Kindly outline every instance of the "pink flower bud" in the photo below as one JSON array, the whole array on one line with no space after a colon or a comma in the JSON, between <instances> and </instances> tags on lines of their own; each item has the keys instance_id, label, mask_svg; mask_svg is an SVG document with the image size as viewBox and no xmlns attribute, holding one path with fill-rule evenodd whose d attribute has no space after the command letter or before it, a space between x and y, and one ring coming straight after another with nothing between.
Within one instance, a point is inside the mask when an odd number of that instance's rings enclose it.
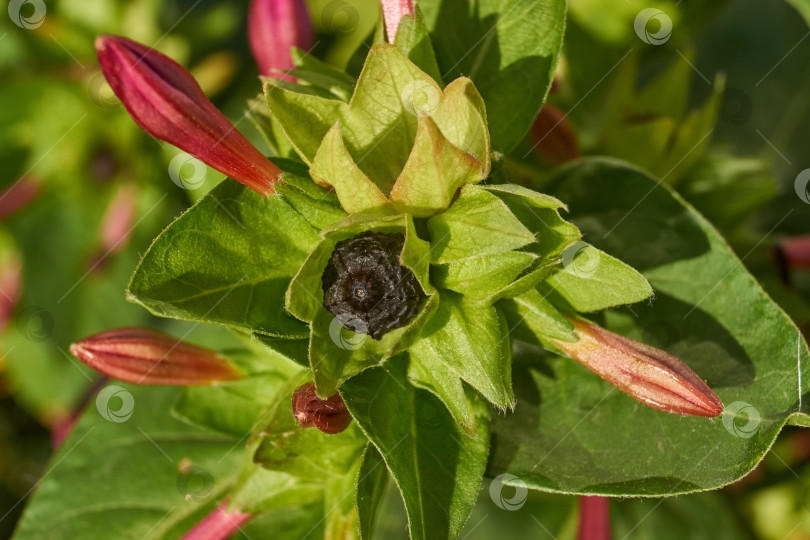
<instances>
[{"instance_id":1,"label":"pink flower bud","mask_svg":"<svg viewBox=\"0 0 810 540\"><path fill-rule=\"evenodd\" d=\"M554 340L554 344L595 373L641 403L664 412L711 417L715 417L723 413L723 404L713 391L690 369L678 359L663 351L610 332L594 324L569 317L580 340L574 343Z\"/></svg>"},{"instance_id":2,"label":"pink flower bud","mask_svg":"<svg viewBox=\"0 0 810 540\"><path fill-rule=\"evenodd\" d=\"M8 325L21 294L22 286L22 262L16 254L9 257L0 264L0 331L4 330Z\"/></svg>"},{"instance_id":3,"label":"pink flower bud","mask_svg":"<svg viewBox=\"0 0 810 540\"><path fill-rule=\"evenodd\" d=\"M286 71L294 67L290 52L291 47L307 50L311 49L314 39L314 32L305 0L251 0L248 18L248 34L251 50L258 66L261 75L269 76L275 72ZM294 78L287 75L279 75L280 79L294 81Z\"/></svg>"},{"instance_id":4,"label":"pink flower bud","mask_svg":"<svg viewBox=\"0 0 810 540\"><path fill-rule=\"evenodd\" d=\"M41 184L32 178L26 177L18 180L0 193L0 219L4 219L16 213L35 199L39 194L41 190Z\"/></svg>"},{"instance_id":5,"label":"pink flower bud","mask_svg":"<svg viewBox=\"0 0 810 540\"><path fill-rule=\"evenodd\" d=\"M787 268L799 268L810 269L810 235L808 235L782 238L778 248L780 257L782 257Z\"/></svg>"},{"instance_id":6,"label":"pink flower bud","mask_svg":"<svg viewBox=\"0 0 810 540\"><path fill-rule=\"evenodd\" d=\"M328 434L336 434L345 430L351 422L352 418L338 392L324 400L317 397L314 383L307 383L296 389L293 395L292 402L293 414L302 428L316 427L321 431Z\"/></svg>"},{"instance_id":7,"label":"pink flower bud","mask_svg":"<svg viewBox=\"0 0 810 540\"><path fill-rule=\"evenodd\" d=\"M104 253L121 251L127 245L132 229L137 205L138 193L134 185L124 184L117 192L109 204L102 219L100 248Z\"/></svg>"},{"instance_id":8,"label":"pink flower bud","mask_svg":"<svg viewBox=\"0 0 810 540\"><path fill-rule=\"evenodd\" d=\"M386 32L389 43L394 43L400 20L404 16L414 17L414 6L412 0L381 0L382 9Z\"/></svg>"},{"instance_id":9,"label":"pink flower bud","mask_svg":"<svg viewBox=\"0 0 810 540\"><path fill-rule=\"evenodd\" d=\"M196 157L205 163L263 195L274 193L272 185L282 172L264 156L213 106L189 72L168 57L143 45L119 36L100 36L95 44L101 67L108 82L137 124L152 136L170 143Z\"/></svg>"},{"instance_id":10,"label":"pink flower bud","mask_svg":"<svg viewBox=\"0 0 810 540\"><path fill-rule=\"evenodd\" d=\"M241 378L242 374L225 359L213 351L187 343L157 331L140 327L126 327L98 333L70 346L71 353L87 365L112 378L133 384L187 386L209 385L215 382Z\"/></svg>"},{"instance_id":11,"label":"pink flower bud","mask_svg":"<svg viewBox=\"0 0 810 540\"><path fill-rule=\"evenodd\" d=\"M239 531L242 526L254 516L252 514L239 511L227 512L227 500L218 506L184 535L182 536L181 540L224 540L230 537Z\"/></svg>"},{"instance_id":12,"label":"pink flower bud","mask_svg":"<svg viewBox=\"0 0 810 540\"><path fill-rule=\"evenodd\" d=\"M595 496L579 496L579 519L578 540L610 540L611 536L609 499L607 497Z\"/></svg>"}]
</instances>

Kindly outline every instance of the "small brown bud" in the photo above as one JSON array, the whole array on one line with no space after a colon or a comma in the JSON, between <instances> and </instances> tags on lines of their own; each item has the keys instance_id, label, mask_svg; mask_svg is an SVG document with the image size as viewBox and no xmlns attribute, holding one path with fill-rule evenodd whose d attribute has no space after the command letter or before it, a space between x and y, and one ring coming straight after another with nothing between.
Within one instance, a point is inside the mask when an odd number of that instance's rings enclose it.
<instances>
[{"instance_id":1,"label":"small brown bud","mask_svg":"<svg viewBox=\"0 0 810 540\"><path fill-rule=\"evenodd\" d=\"M336 434L345 430L352 421L352 417L338 392L324 400L317 397L314 384L310 382L301 386L295 390L292 400L292 406L293 414L302 428L316 427L321 431L328 434Z\"/></svg>"}]
</instances>

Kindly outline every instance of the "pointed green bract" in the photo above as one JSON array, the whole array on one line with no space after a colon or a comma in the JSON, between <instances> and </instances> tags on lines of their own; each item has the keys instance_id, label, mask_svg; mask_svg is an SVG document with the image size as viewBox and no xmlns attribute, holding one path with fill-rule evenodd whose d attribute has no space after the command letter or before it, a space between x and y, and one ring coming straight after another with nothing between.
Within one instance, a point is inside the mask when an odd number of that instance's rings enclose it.
<instances>
[{"instance_id":1,"label":"pointed green bract","mask_svg":"<svg viewBox=\"0 0 810 540\"><path fill-rule=\"evenodd\" d=\"M306 220L315 228L322 229L330 226L344 219L348 214L341 208L338 200L334 193L320 188L310 179L288 173L281 176L283 180L275 185L276 192Z\"/></svg>"},{"instance_id":2,"label":"pointed green bract","mask_svg":"<svg viewBox=\"0 0 810 540\"><path fill-rule=\"evenodd\" d=\"M406 55L412 62L438 82L442 79L436 60L430 37L420 8L414 4L414 17L406 16L400 19L395 38L394 45Z\"/></svg>"},{"instance_id":3,"label":"pointed green bract","mask_svg":"<svg viewBox=\"0 0 810 540\"><path fill-rule=\"evenodd\" d=\"M482 301L492 298L513 283L520 274L539 258L536 254L519 251L511 251L483 256L447 264L441 264L433 266L433 278L438 286L464 294L466 297Z\"/></svg>"},{"instance_id":4,"label":"pointed green bract","mask_svg":"<svg viewBox=\"0 0 810 540\"><path fill-rule=\"evenodd\" d=\"M422 356L431 356L428 362L444 364L445 368L477 390L494 405L502 409L514 406L511 373L511 347L506 323L494 307L485 304L479 305L464 299L461 295L443 291L435 314L423 328L421 338L412 345L411 354L414 362L419 362Z\"/></svg>"},{"instance_id":5,"label":"pointed green bract","mask_svg":"<svg viewBox=\"0 0 810 540\"><path fill-rule=\"evenodd\" d=\"M476 158L481 165L481 179L485 178L489 175L491 162L490 157L490 140L484 101L470 79L461 77L448 84L445 89L443 97L435 111L431 116L447 139L453 144Z\"/></svg>"},{"instance_id":6,"label":"pointed green bract","mask_svg":"<svg viewBox=\"0 0 810 540\"><path fill-rule=\"evenodd\" d=\"M348 151L344 145L339 124L335 124L329 131L323 140L313 161L310 172L316 182L330 186L334 188L341 205L348 213L364 213L391 214L395 213L394 208L377 186L357 167Z\"/></svg>"},{"instance_id":7,"label":"pointed green bract","mask_svg":"<svg viewBox=\"0 0 810 540\"><path fill-rule=\"evenodd\" d=\"M455 203L446 211L431 218L428 222L428 228L431 238L431 261L438 264L462 261L492 254L505 252L525 246L535 241L535 235L518 220L501 200L484 189L473 185L469 185L464 187Z\"/></svg>"},{"instance_id":8,"label":"pointed green bract","mask_svg":"<svg viewBox=\"0 0 810 540\"><path fill-rule=\"evenodd\" d=\"M432 119L426 116L420 116L414 145L407 161L391 191L390 197L393 205L402 213L409 213L418 217L430 216L450 205L458 189L464 185L479 182L482 178L481 165L478 160L449 142Z\"/></svg>"},{"instance_id":9,"label":"pointed green bract","mask_svg":"<svg viewBox=\"0 0 810 540\"><path fill-rule=\"evenodd\" d=\"M548 340L553 339L575 342L579 339L570 322L562 316L558 310L535 289L531 289L527 292L511 299L504 300L497 305L506 316L510 328L515 330L515 338L537 343L556 353L560 350ZM525 332L519 332L520 327Z\"/></svg>"},{"instance_id":10,"label":"pointed green bract","mask_svg":"<svg viewBox=\"0 0 810 540\"><path fill-rule=\"evenodd\" d=\"M543 287L549 287L575 310L581 312L592 312L620 305L635 303L647 299L653 294L652 288L646 279L636 270L615 258L583 242L579 242L563 253L563 266L543 282Z\"/></svg>"}]
</instances>

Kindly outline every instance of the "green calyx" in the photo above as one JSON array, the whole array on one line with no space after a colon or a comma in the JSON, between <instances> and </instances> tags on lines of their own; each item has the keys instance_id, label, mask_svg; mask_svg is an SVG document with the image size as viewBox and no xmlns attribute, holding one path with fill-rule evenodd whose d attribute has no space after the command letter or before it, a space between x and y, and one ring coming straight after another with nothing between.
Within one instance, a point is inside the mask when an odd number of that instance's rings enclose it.
<instances>
[{"instance_id":1,"label":"green calyx","mask_svg":"<svg viewBox=\"0 0 810 540\"><path fill-rule=\"evenodd\" d=\"M576 339L566 319L554 307L572 312L589 303L574 299L579 276L566 271L566 249L579 246L580 231L558 214L565 206L555 198L512 184L479 185L490 173L490 142L483 100L470 79L460 77L443 88L396 47L381 42L373 45L351 95L337 83L318 86L311 76L294 83L266 80L265 95L271 117L308 170L286 175L278 192L320 231L320 240L291 280L285 296L286 311L310 327L307 359L318 395L325 398L337 391L347 380L404 352L410 359L406 373L411 383L438 396L456 421L468 434L477 429L466 391L469 386L502 411L516 404L511 381L512 332L516 324L553 351L550 339ZM369 336L363 326L343 319L325 307L324 274L337 245L366 233L397 234L405 238L398 260L417 280L423 302L417 315L381 335ZM621 291L609 298L623 304ZM631 301L639 300L647 290L638 292ZM614 261L645 282L632 269ZM546 300L550 290L556 301Z\"/></svg>"}]
</instances>

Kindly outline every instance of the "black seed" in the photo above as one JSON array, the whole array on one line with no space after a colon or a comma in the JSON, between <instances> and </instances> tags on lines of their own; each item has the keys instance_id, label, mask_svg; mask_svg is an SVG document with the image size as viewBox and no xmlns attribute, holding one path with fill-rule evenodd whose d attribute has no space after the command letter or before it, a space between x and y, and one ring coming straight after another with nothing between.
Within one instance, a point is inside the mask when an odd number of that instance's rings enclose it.
<instances>
[{"instance_id":1,"label":"black seed","mask_svg":"<svg viewBox=\"0 0 810 540\"><path fill-rule=\"evenodd\" d=\"M426 296L412 271L400 263L399 256L404 244L404 234L364 232L354 237L337 243L322 277L324 296L324 308L332 314L344 328L379 339L391 330L405 326L419 311L422 303Z\"/></svg>"}]
</instances>

